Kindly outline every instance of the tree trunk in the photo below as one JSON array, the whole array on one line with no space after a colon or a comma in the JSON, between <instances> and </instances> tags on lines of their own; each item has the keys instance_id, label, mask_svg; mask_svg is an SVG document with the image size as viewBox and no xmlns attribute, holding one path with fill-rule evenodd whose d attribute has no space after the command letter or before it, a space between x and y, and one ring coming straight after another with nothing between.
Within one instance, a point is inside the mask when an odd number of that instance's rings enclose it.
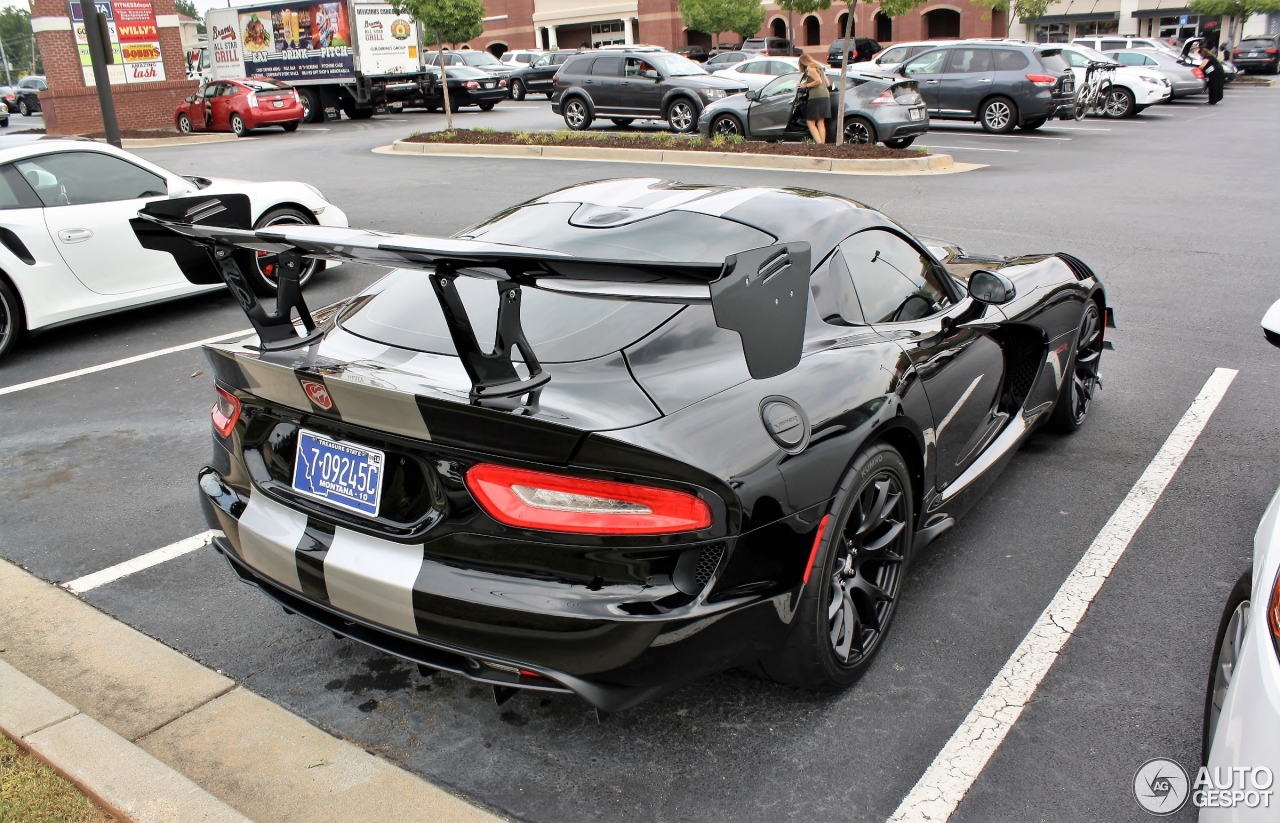
<instances>
[{"instance_id":1,"label":"tree trunk","mask_svg":"<svg viewBox=\"0 0 1280 823\"><path fill-rule=\"evenodd\" d=\"M437 28L435 35L441 77L443 100L446 115L447 131L453 131L452 110L447 80L447 67L445 64L441 39L439 31Z\"/></svg>"},{"instance_id":2,"label":"tree trunk","mask_svg":"<svg viewBox=\"0 0 1280 823\"><path fill-rule=\"evenodd\" d=\"M849 54L851 46L856 0L848 0L847 4L848 14L845 27L837 104L835 145L840 146L844 143L845 96L847 85L847 70L849 63Z\"/></svg>"}]
</instances>

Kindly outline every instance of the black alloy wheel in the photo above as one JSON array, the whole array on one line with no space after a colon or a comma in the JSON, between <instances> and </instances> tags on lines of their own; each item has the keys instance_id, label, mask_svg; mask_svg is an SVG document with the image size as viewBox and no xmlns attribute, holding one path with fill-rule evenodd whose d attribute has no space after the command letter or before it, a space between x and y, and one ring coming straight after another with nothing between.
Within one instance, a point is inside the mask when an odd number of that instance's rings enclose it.
<instances>
[{"instance_id":1,"label":"black alloy wheel","mask_svg":"<svg viewBox=\"0 0 1280 823\"><path fill-rule=\"evenodd\" d=\"M19 111L22 116L27 117L31 116L32 113L27 104L25 99L19 99Z\"/></svg>"},{"instance_id":2,"label":"black alloy wheel","mask_svg":"<svg viewBox=\"0 0 1280 823\"><path fill-rule=\"evenodd\" d=\"M589 128L593 119L585 102L578 97L574 97L564 104L563 112L563 118L566 124L571 130L580 131Z\"/></svg>"},{"instance_id":3,"label":"black alloy wheel","mask_svg":"<svg viewBox=\"0 0 1280 823\"><path fill-rule=\"evenodd\" d=\"M846 143L855 144L872 144L876 142L876 135L874 127L869 120L859 117L851 117L846 119L844 127L844 138Z\"/></svg>"},{"instance_id":4,"label":"black alloy wheel","mask_svg":"<svg viewBox=\"0 0 1280 823\"><path fill-rule=\"evenodd\" d=\"M237 137L243 137L247 135L249 131L241 115L237 113L233 113L230 118L229 122L231 130Z\"/></svg>"},{"instance_id":5,"label":"black alloy wheel","mask_svg":"<svg viewBox=\"0 0 1280 823\"><path fill-rule=\"evenodd\" d=\"M298 89L299 95L303 109L303 122L308 123L313 123L322 121L324 116L318 93L309 88Z\"/></svg>"},{"instance_id":6,"label":"black alloy wheel","mask_svg":"<svg viewBox=\"0 0 1280 823\"><path fill-rule=\"evenodd\" d=\"M179 132L186 134L190 134L193 130L193 126L189 116L184 113L184 114L179 115L177 124Z\"/></svg>"},{"instance_id":7,"label":"black alloy wheel","mask_svg":"<svg viewBox=\"0 0 1280 823\"><path fill-rule=\"evenodd\" d=\"M16 295L4 279L0 279L0 359L12 349L21 336L24 330L23 312L21 304Z\"/></svg>"},{"instance_id":8,"label":"black alloy wheel","mask_svg":"<svg viewBox=\"0 0 1280 823\"><path fill-rule=\"evenodd\" d=\"M1245 636L1250 617L1250 603L1252 584L1252 571L1247 571L1239 579L1231 591L1218 627L1207 688L1202 731L1202 765L1207 765L1214 736L1227 693L1239 661L1244 652Z\"/></svg>"},{"instance_id":9,"label":"black alloy wheel","mask_svg":"<svg viewBox=\"0 0 1280 823\"><path fill-rule=\"evenodd\" d=\"M1072 433L1082 426L1087 416L1091 399L1100 383L1099 374L1100 361L1104 345L1104 331L1101 312L1097 303L1087 299L1077 338L1075 348L1068 361L1061 389L1049 423L1051 428L1063 433Z\"/></svg>"},{"instance_id":10,"label":"black alloy wheel","mask_svg":"<svg viewBox=\"0 0 1280 823\"><path fill-rule=\"evenodd\" d=\"M278 256L264 251L258 251L249 278L256 293L265 296L272 296L277 292ZM254 229L262 229L273 226L314 225L315 221L306 213L295 208L287 207L278 207L264 214L255 225ZM323 261L303 258L299 275L299 286L305 286L314 275L323 268Z\"/></svg>"},{"instance_id":11,"label":"black alloy wheel","mask_svg":"<svg viewBox=\"0 0 1280 823\"><path fill-rule=\"evenodd\" d=\"M526 96L526 89L523 82L520 79L516 79L511 82L510 89L510 96L513 100L520 101L524 100Z\"/></svg>"},{"instance_id":12,"label":"black alloy wheel","mask_svg":"<svg viewBox=\"0 0 1280 823\"><path fill-rule=\"evenodd\" d=\"M686 99L678 99L669 105L665 118L673 132L688 134L696 131L699 112L693 103Z\"/></svg>"},{"instance_id":13,"label":"black alloy wheel","mask_svg":"<svg viewBox=\"0 0 1280 823\"><path fill-rule=\"evenodd\" d=\"M909 470L898 452L886 443L874 443L858 455L837 494L808 584L804 587L790 636L778 652L760 661L760 668L771 678L807 688L827 690L848 686L862 675L881 646L893 619L899 602L913 535L913 502Z\"/></svg>"},{"instance_id":14,"label":"black alloy wheel","mask_svg":"<svg viewBox=\"0 0 1280 823\"><path fill-rule=\"evenodd\" d=\"M1006 134L1013 131L1017 124L1018 119L1016 108L1013 102L1007 98L1001 97L995 97L985 103L979 113L979 121L986 132L998 134Z\"/></svg>"},{"instance_id":15,"label":"black alloy wheel","mask_svg":"<svg viewBox=\"0 0 1280 823\"><path fill-rule=\"evenodd\" d=\"M712 122L710 128L710 133L712 137L718 136L727 137L745 137L743 126L736 116L728 114L723 114L716 117Z\"/></svg>"},{"instance_id":16,"label":"black alloy wheel","mask_svg":"<svg viewBox=\"0 0 1280 823\"><path fill-rule=\"evenodd\" d=\"M1107 117L1114 119L1121 119L1134 115L1135 99L1133 94L1127 89L1113 85L1109 90L1104 101L1104 112Z\"/></svg>"}]
</instances>

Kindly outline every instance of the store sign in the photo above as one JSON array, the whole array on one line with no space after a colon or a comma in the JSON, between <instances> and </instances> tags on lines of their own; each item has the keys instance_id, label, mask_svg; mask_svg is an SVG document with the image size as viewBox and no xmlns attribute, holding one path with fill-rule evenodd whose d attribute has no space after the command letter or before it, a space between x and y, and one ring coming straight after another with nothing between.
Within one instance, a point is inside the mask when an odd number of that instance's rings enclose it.
<instances>
[{"instance_id":1,"label":"store sign","mask_svg":"<svg viewBox=\"0 0 1280 823\"><path fill-rule=\"evenodd\" d=\"M206 14L206 24L209 35L209 47L211 51L211 72L214 79L242 78L246 76L245 66L238 28L237 12L233 9L211 9Z\"/></svg>"},{"instance_id":2,"label":"store sign","mask_svg":"<svg viewBox=\"0 0 1280 823\"><path fill-rule=\"evenodd\" d=\"M362 4L356 3L354 9L362 73L371 76L415 72L418 67L417 40L415 25L406 15L398 14L390 4Z\"/></svg>"},{"instance_id":3,"label":"store sign","mask_svg":"<svg viewBox=\"0 0 1280 823\"><path fill-rule=\"evenodd\" d=\"M154 10L151 0L95 0L95 6L107 19L114 64L107 67L111 84L158 82L166 79ZM78 1L69 1L74 33L86 86L95 86L82 7Z\"/></svg>"}]
</instances>

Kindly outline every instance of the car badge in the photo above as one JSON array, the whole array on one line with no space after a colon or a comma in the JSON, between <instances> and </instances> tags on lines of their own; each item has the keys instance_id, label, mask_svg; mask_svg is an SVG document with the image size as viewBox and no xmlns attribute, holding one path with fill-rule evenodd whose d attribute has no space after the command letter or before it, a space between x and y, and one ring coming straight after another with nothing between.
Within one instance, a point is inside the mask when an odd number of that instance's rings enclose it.
<instances>
[{"instance_id":1,"label":"car badge","mask_svg":"<svg viewBox=\"0 0 1280 823\"><path fill-rule=\"evenodd\" d=\"M316 406L324 410L331 410L334 405L333 401L324 384L319 382L306 379L300 379L301 384L309 400Z\"/></svg>"}]
</instances>

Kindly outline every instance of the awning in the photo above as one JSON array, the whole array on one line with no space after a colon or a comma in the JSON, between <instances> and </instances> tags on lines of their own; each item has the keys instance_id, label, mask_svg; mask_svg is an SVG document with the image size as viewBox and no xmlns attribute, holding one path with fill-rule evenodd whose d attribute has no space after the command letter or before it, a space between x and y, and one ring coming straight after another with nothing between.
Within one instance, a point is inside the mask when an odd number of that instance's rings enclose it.
<instances>
[{"instance_id":1,"label":"awning","mask_svg":"<svg viewBox=\"0 0 1280 823\"><path fill-rule=\"evenodd\" d=\"M1051 23L1082 22L1119 19L1121 0L1068 0L1068 2L1053 3L1046 11L1054 11L1032 19L1023 19L1022 23Z\"/></svg>"},{"instance_id":2,"label":"awning","mask_svg":"<svg viewBox=\"0 0 1280 823\"><path fill-rule=\"evenodd\" d=\"M1035 24L1085 22L1109 20L1119 20L1119 12L1103 12L1101 13L1067 14L1059 15L1048 15L1028 21L1023 21Z\"/></svg>"},{"instance_id":3,"label":"awning","mask_svg":"<svg viewBox=\"0 0 1280 823\"><path fill-rule=\"evenodd\" d=\"M1134 18L1176 17L1187 15L1196 15L1197 13L1186 7L1177 7L1175 8L1160 8L1142 9L1134 11L1130 14Z\"/></svg>"}]
</instances>

